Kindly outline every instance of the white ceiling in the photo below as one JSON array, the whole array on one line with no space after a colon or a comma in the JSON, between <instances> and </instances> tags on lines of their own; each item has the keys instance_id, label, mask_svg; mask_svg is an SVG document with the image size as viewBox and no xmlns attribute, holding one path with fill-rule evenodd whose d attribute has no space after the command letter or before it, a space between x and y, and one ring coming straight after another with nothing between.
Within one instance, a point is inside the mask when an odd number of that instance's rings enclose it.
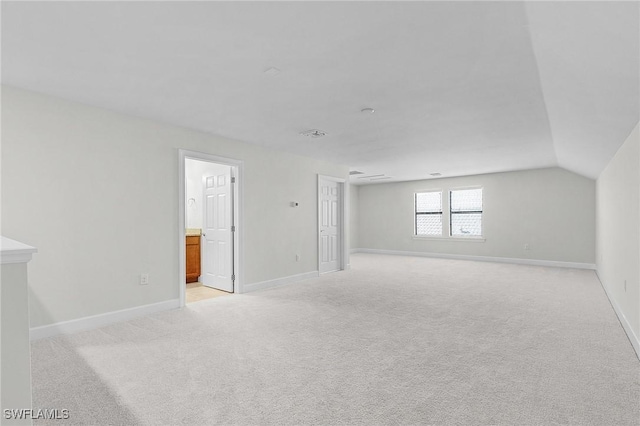
<instances>
[{"instance_id":1,"label":"white ceiling","mask_svg":"<svg viewBox=\"0 0 640 426\"><path fill-rule=\"evenodd\" d=\"M424 178L436 171L448 176L559 166L595 179L639 120L640 11L638 2L223 2L6 2L2 2L2 82L6 84L346 165L367 175L384 174L398 181ZM310 129L321 129L329 135L314 140L298 133ZM272 66L282 71L274 77L263 73ZM364 107L376 108L375 114L360 113ZM356 184L369 181L355 178Z\"/></svg>"}]
</instances>

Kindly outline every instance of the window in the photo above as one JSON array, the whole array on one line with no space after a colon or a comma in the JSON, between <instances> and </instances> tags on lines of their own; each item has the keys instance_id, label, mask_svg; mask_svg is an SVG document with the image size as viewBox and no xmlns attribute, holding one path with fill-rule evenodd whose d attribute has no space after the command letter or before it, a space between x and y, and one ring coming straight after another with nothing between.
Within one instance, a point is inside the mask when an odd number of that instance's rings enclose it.
<instances>
[{"instance_id":1,"label":"window","mask_svg":"<svg viewBox=\"0 0 640 426\"><path fill-rule=\"evenodd\" d=\"M438 191L436 192L415 193L415 235L442 236L442 192Z\"/></svg>"},{"instance_id":2,"label":"window","mask_svg":"<svg viewBox=\"0 0 640 426\"><path fill-rule=\"evenodd\" d=\"M483 211L482 188L477 189L457 190L450 190L450 235L457 237L471 237L482 236L482 215Z\"/></svg>"}]
</instances>

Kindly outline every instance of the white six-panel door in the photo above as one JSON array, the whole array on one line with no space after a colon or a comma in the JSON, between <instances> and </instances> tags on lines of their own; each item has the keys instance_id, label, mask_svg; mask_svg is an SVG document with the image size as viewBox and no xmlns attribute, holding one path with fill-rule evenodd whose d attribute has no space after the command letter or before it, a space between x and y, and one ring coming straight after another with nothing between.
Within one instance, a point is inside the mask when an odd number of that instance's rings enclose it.
<instances>
[{"instance_id":1,"label":"white six-panel door","mask_svg":"<svg viewBox=\"0 0 640 426\"><path fill-rule=\"evenodd\" d=\"M230 167L222 167L219 173L204 177L204 196L202 262L201 281L204 285L233 293L233 283L232 279L233 269L233 235L232 230L233 218L232 180Z\"/></svg>"},{"instance_id":2,"label":"white six-panel door","mask_svg":"<svg viewBox=\"0 0 640 426\"><path fill-rule=\"evenodd\" d=\"M320 253L319 272L322 273L335 271L340 269L341 226L340 221L341 220L340 213L341 209L340 202L341 196L340 192L341 188L338 182L328 180L319 178L319 238L320 242L319 245Z\"/></svg>"}]
</instances>

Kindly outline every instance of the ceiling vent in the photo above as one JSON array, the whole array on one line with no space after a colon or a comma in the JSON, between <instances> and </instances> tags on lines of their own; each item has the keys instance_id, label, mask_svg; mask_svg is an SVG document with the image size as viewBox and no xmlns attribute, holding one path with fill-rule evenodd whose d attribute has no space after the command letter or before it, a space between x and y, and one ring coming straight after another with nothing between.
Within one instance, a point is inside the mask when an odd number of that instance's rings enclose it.
<instances>
[{"instance_id":1,"label":"ceiling vent","mask_svg":"<svg viewBox=\"0 0 640 426\"><path fill-rule=\"evenodd\" d=\"M278 75L281 71L278 69L274 67L271 67L264 71L264 75L265 74L269 76L274 76Z\"/></svg>"},{"instance_id":2,"label":"ceiling vent","mask_svg":"<svg viewBox=\"0 0 640 426\"><path fill-rule=\"evenodd\" d=\"M349 175L355 175L364 174L363 172L359 171L351 171L350 170Z\"/></svg>"},{"instance_id":3,"label":"ceiling vent","mask_svg":"<svg viewBox=\"0 0 640 426\"><path fill-rule=\"evenodd\" d=\"M442 174L437 172L435 173L430 173L430 175L435 177L443 175Z\"/></svg>"},{"instance_id":4,"label":"ceiling vent","mask_svg":"<svg viewBox=\"0 0 640 426\"><path fill-rule=\"evenodd\" d=\"M316 129L312 129L299 133L302 135L313 138L317 138L325 136L327 133L321 130Z\"/></svg>"}]
</instances>

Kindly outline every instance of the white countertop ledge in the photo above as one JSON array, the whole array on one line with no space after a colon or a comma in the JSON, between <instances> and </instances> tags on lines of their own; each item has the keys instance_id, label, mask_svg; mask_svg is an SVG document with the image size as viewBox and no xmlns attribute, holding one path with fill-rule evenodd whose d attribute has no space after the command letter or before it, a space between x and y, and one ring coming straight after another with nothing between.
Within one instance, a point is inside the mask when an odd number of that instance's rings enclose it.
<instances>
[{"instance_id":1,"label":"white countertop ledge","mask_svg":"<svg viewBox=\"0 0 640 426\"><path fill-rule=\"evenodd\" d=\"M37 249L33 247L17 241L1 236L0 245L0 264L21 263L29 262L32 258L33 253L37 253Z\"/></svg>"}]
</instances>

